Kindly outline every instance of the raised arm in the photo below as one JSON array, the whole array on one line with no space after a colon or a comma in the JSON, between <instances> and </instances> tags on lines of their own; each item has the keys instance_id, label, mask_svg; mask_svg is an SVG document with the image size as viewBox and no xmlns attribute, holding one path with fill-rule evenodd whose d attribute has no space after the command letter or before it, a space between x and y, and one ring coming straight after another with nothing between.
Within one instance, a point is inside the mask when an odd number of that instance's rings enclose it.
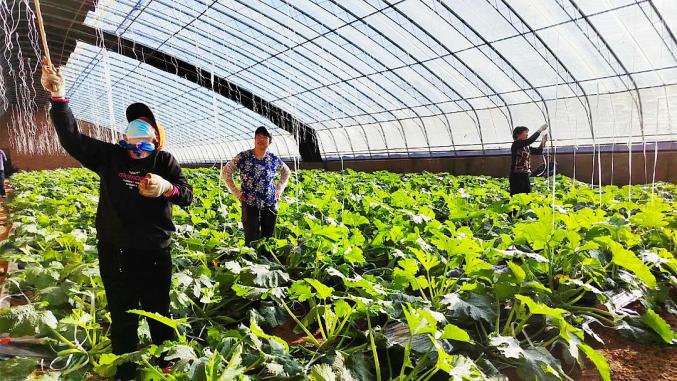
<instances>
[{"instance_id":1,"label":"raised arm","mask_svg":"<svg viewBox=\"0 0 677 381\"><path fill-rule=\"evenodd\" d=\"M65 96L65 86L63 74L61 69L56 70L46 64L43 59L42 74L41 82L43 86L51 95L51 103L50 116L55 128L60 142L64 149L73 157L86 167L92 170L97 171L106 153L112 149L112 144L97 140L80 133L77 123L68 104L68 100Z\"/></svg>"},{"instance_id":2,"label":"raised arm","mask_svg":"<svg viewBox=\"0 0 677 381\"><path fill-rule=\"evenodd\" d=\"M536 148L530 147L530 153L533 154L541 154L548 140L548 134L546 131L542 136L541 144Z\"/></svg>"},{"instance_id":3,"label":"raised arm","mask_svg":"<svg viewBox=\"0 0 677 381\"><path fill-rule=\"evenodd\" d=\"M515 149L519 149L530 145L536 141L542 132L546 130L548 126L544 124L535 132L528 138L524 140L517 140L513 142L513 146Z\"/></svg>"}]
</instances>

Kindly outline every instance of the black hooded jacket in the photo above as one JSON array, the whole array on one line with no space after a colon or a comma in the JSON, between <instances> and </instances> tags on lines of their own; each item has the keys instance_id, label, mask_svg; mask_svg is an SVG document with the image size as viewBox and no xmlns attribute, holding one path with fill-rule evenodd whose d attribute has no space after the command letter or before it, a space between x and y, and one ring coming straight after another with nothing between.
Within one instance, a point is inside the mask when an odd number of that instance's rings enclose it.
<instances>
[{"instance_id":1,"label":"black hooded jacket","mask_svg":"<svg viewBox=\"0 0 677 381\"><path fill-rule=\"evenodd\" d=\"M144 250L166 248L170 243L171 233L176 230L172 220L172 203L182 206L187 206L191 203L193 195L192 187L188 184L177 161L168 151L155 151L148 157L141 159L130 158L126 150L117 145L97 140L80 133L75 119L67 101L53 100L50 115L57 132L61 144L67 152L85 167L97 173L100 178L100 193L96 218L97 237L102 242L122 248L134 248ZM138 185L147 173L157 174L173 184L177 191L172 197L147 198L139 194Z\"/></svg>"}]
</instances>

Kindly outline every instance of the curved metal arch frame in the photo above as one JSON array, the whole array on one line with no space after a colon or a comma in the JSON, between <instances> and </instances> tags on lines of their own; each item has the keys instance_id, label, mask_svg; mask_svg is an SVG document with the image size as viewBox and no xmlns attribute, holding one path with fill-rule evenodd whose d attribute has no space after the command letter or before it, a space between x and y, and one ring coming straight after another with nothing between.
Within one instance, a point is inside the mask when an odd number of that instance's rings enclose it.
<instances>
[{"instance_id":1,"label":"curved metal arch frame","mask_svg":"<svg viewBox=\"0 0 677 381\"><path fill-rule=\"evenodd\" d=\"M648 0L640 2L639 0L635 0L635 2L659 36L660 36L674 60L677 61L677 40L673 32L668 25L662 15L658 10L652 0ZM649 4L648 11L651 14L649 15L643 6L648 3ZM662 27L663 31L659 32L656 26L657 23ZM670 39L669 41L663 36L663 32L667 33ZM652 21L651 15L659 20L656 22Z\"/></svg>"},{"instance_id":2,"label":"curved metal arch frame","mask_svg":"<svg viewBox=\"0 0 677 381\"><path fill-rule=\"evenodd\" d=\"M390 7L392 9L425 34L432 39L448 53L447 57L452 57L468 70L493 92L493 94L488 94L484 91L461 70L454 65L452 66L456 72L465 78L481 93L498 108L501 109L492 97L496 96L496 91L490 86L461 60L457 55L440 42L423 28L397 8L395 4ZM424 63L410 54L407 53L416 63L427 71L446 86L464 102L471 108L464 111L474 123L480 138L480 143L484 152L484 142L480 120L476 107L471 104L466 97L461 96L447 81L441 78ZM448 114L441 109L437 104L437 108L447 121L449 133L453 140L453 136ZM504 103L504 107L508 110L509 116L502 112L511 126L512 122L512 116L507 104L501 96L497 97ZM406 51L391 39L376 31L383 37L402 51L406 53ZM420 42L425 43L421 39L408 31L407 32ZM384 13L384 16L390 20L396 22L393 18ZM474 115L474 120L469 114L470 110ZM381 0L385 3L391 5L385 0ZM432 103L430 99L426 97L427 100ZM438 88L443 94L445 92ZM458 104L457 100L452 102Z\"/></svg>"},{"instance_id":3,"label":"curved metal arch frame","mask_svg":"<svg viewBox=\"0 0 677 381\"><path fill-rule=\"evenodd\" d=\"M386 146L388 145L382 125L373 115L373 113L367 113L367 110L361 106L353 102L351 102L359 109L367 114L373 121L371 122L379 125L381 135ZM359 70L342 58L328 51L313 40L306 38L306 41L308 41L324 51L328 54L337 59L359 73ZM234 1L249 9L269 19L282 27L287 28L288 27L275 18L270 17L264 14L260 10L252 8L250 5L238 0ZM365 93L360 88L354 88L362 96L381 107L385 109L377 100ZM308 14L290 4L286 4L290 7L292 7L299 12L304 14L305 17L311 18L320 25L321 22ZM368 148L369 149L369 145L366 132L361 124L360 125L364 138ZM348 115L349 118L355 119L353 115ZM394 94L390 94L393 98L397 99ZM369 150L369 156L371 157L371 151ZM274 10L281 12L278 8ZM346 96L342 97L349 100ZM292 18L288 14L287 17ZM346 128L346 126L342 126L342 128ZM334 75L339 80L338 76ZM388 90L381 88L385 91ZM294 33L298 33L295 30Z\"/></svg>"},{"instance_id":4,"label":"curved metal arch frame","mask_svg":"<svg viewBox=\"0 0 677 381\"><path fill-rule=\"evenodd\" d=\"M496 97L503 103L503 107L508 111L508 116L501 112L507 120L510 127L513 125L513 120L511 111L505 99L481 76L461 59L459 58L457 54L450 49L438 39L410 17L396 7L391 8L398 12L398 14L422 32L442 48L462 66L492 92L492 94L488 94L484 91L467 75L454 66L452 65L457 72L462 75L477 89L485 95L487 99L491 100L500 111L501 107L492 98ZM414 38L423 43L423 41L412 33L409 32ZM387 0L381 0L383 1L387 3ZM442 82L446 84L446 80ZM423 63L422 66L426 66Z\"/></svg>"},{"instance_id":5,"label":"curved metal arch frame","mask_svg":"<svg viewBox=\"0 0 677 381\"><path fill-rule=\"evenodd\" d=\"M243 20L230 14L223 13L215 9L216 12L229 18L252 29L268 38L277 42L281 45L285 46L286 44L275 37L255 27ZM352 104L356 107L366 111L360 106L345 95L338 92L332 89L328 89L329 91L333 91L336 95ZM232 33L225 31L230 35L248 44L249 42ZM314 63L314 61L304 55L302 56L309 62ZM307 73L304 73L307 78L313 78L313 76ZM322 113L330 119L335 119L323 112ZM279 73L280 76L289 79L289 77ZM302 88L306 88L298 82L294 81ZM323 99L316 94L312 94L319 99ZM303 66L310 70L313 68L308 67L304 64ZM352 141L350 150L354 152L354 148L352 148ZM333 73L327 70L328 73L333 75ZM242 71L238 71L238 73L245 73ZM366 140L366 133L363 134ZM251 65L249 66L253 68L255 66ZM217 27L213 23L212 26ZM225 78L233 75L231 74ZM345 126L341 127L345 129Z\"/></svg>"},{"instance_id":6,"label":"curved metal arch frame","mask_svg":"<svg viewBox=\"0 0 677 381\"><path fill-rule=\"evenodd\" d=\"M470 36L465 34L441 15L440 16L451 27L470 41L482 54L508 77L523 92L535 103L537 103L530 91L537 95L543 105L543 109L539 108L544 118L549 125L550 117L547 102L539 90L497 49L473 27L441 0L433 0L439 3L451 14L478 38L484 46L488 47L499 59L499 60L507 65L507 68L502 66L488 55L485 51L474 42L470 40ZM525 83L520 85L516 76ZM439 14L438 12L431 8L435 13Z\"/></svg>"},{"instance_id":7,"label":"curved metal arch frame","mask_svg":"<svg viewBox=\"0 0 677 381\"><path fill-rule=\"evenodd\" d=\"M243 107L253 111L270 120L279 127L288 131L292 123L300 128L298 145L301 156L306 161L318 161L322 159L316 142L315 131L305 123L298 120L295 117L266 100L219 77L216 80L217 84L216 88L218 93L238 103ZM182 77L194 83L207 87L198 80L201 75L201 68L170 56L159 51L135 42L94 29L81 24L78 29L80 40L96 46L105 45L112 47L118 47L118 52L127 57L142 61L151 66L166 72L172 73L167 63L171 61L175 74L181 73ZM266 110L266 113L254 111L259 109Z\"/></svg>"},{"instance_id":8,"label":"curved metal arch frame","mask_svg":"<svg viewBox=\"0 0 677 381\"><path fill-rule=\"evenodd\" d=\"M280 77L289 79L289 77L281 73L277 73L281 76ZM332 119L333 119L333 117L326 113L322 112L327 118ZM240 40L245 41L239 37L227 32L230 35ZM351 143L349 139L350 145L350 150L354 153L354 149L352 145L352 141ZM220 115L231 112L235 110L237 110L237 107L236 109L228 111L224 113L220 113ZM240 71L238 75L242 75L243 74L247 72ZM316 94L312 94L319 99L322 99ZM235 20L241 23L242 23L242 21L238 19ZM270 102L274 102L277 98L276 99L270 100ZM303 88L303 86L302 86L297 82L298 85ZM342 95L338 95L344 98L346 98ZM306 76L310 77L310 76L306 74ZM342 126L343 129L346 126ZM283 90L281 87L279 89ZM334 136L332 138L335 140ZM254 61L256 60L251 60Z\"/></svg>"},{"instance_id":9,"label":"curved metal arch frame","mask_svg":"<svg viewBox=\"0 0 677 381\"><path fill-rule=\"evenodd\" d=\"M198 19L209 9L218 1L214 0L204 11L195 17L193 17L191 21L186 24L181 26L178 31L174 32L173 36L174 35L183 30L194 22ZM157 52L163 46L173 37L171 36L166 39L158 46L153 50L153 53ZM96 29L97 41L99 36L103 37L103 31L99 29ZM125 15L125 19L134 11L137 9L133 6L129 13ZM142 12L148 8L145 6ZM117 33L118 39L120 39L120 35ZM138 17L141 13L138 13L140 14L136 16ZM130 27L128 25L127 29ZM78 82L76 79L76 83ZM76 87L77 89L77 84Z\"/></svg>"},{"instance_id":10,"label":"curved metal arch frame","mask_svg":"<svg viewBox=\"0 0 677 381\"><path fill-rule=\"evenodd\" d=\"M379 113L386 113L392 116L398 123L400 127L403 140L405 143L405 148L408 157L410 154L406 137L401 119L396 117L392 110L382 106L382 110L379 110ZM399 97L386 88L380 85L369 76L365 77L372 83L388 94L403 105L407 105ZM304 11L292 5L287 2L288 6L292 7L300 13L325 27L325 25L313 16L309 15ZM328 53L339 59L346 64L351 66L354 70L364 76L365 74L348 62L340 57L332 53ZM345 47L332 41L337 46L348 53L350 53ZM347 39L340 34L335 34L347 43L351 43ZM364 60L360 60L366 65L373 68L373 66ZM453 137L450 131L450 136L452 145L455 145ZM358 46L352 45L355 47L360 49L363 53L367 54L367 52ZM387 147L387 139L385 138L385 134L382 129L382 133ZM377 123L382 127L381 123L379 120ZM449 125L449 121L447 116L447 125ZM412 110L411 106L406 109ZM397 83L392 82L398 87ZM321 47L318 43L317 47ZM391 155L389 151L387 155ZM377 120L374 116L375 122ZM460 94L457 94L460 98Z\"/></svg>"},{"instance_id":11,"label":"curved metal arch frame","mask_svg":"<svg viewBox=\"0 0 677 381\"><path fill-rule=\"evenodd\" d=\"M483 151L484 151L484 142L479 115L475 107L470 103L466 97L461 96L459 92L445 80L439 76L424 63L410 55L409 56L416 61L416 65L419 65L441 82L470 107L470 110L464 110L461 108L464 112L474 123L478 133ZM451 139L452 144L455 152L455 144L451 124L448 113L443 111L438 103L434 105L447 122L445 124ZM491 97L485 93L473 82L471 80L464 76L468 81L488 99L498 107ZM418 29L423 31L427 36L434 39L431 35L412 20L407 20L415 25ZM447 51L450 54L463 65L464 65L455 55L440 43L438 41L438 45L443 46ZM395 5L390 8L394 10L400 15L407 18ZM420 38L409 32L409 34L421 42ZM384 16L388 18L389 20L394 21L391 17L384 13ZM460 74L463 75L460 70L454 67L455 71ZM443 93L447 93L436 86L434 87ZM454 100L452 102L460 107L459 102ZM400 50L405 51L397 43L396 45ZM474 118L470 115L470 111L474 114ZM512 117L509 118L509 123L511 123ZM426 97L427 100L432 103L430 99ZM508 105L504 102L506 109ZM388 5L388 1L384 1ZM394 43L390 39L389 42Z\"/></svg>"},{"instance_id":12,"label":"curved metal arch frame","mask_svg":"<svg viewBox=\"0 0 677 381\"><path fill-rule=\"evenodd\" d=\"M381 109L376 112L371 114L374 123L379 125L387 151L387 155L390 156L390 153L387 147L388 145L382 125L382 122L375 118L373 114L384 113L390 114L399 124L403 140L405 143L405 149L408 157L410 153L407 146L407 141L404 132L404 127L401 122L401 119L397 118L392 111L385 107L378 101L355 86L356 91L357 91L371 101L378 105ZM370 77L367 76L352 64L341 57L327 50L319 44L315 43L313 39L305 39L313 44L327 53L350 67L361 75L366 77L369 81L403 105L406 104L401 99L386 88L380 85ZM303 10L298 8L293 5L286 2L287 5L306 17L321 25L326 29L331 29L321 21ZM344 46L340 45L329 39L327 40L332 42L339 48L350 53ZM268 18L284 27L286 27L276 19ZM339 34L335 35L349 43L349 41ZM372 67L368 62L361 60L365 64ZM259 10L254 11L265 16ZM352 114L349 118L356 118ZM242 1L236 0L243 5Z\"/></svg>"},{"instance_id":13,"label":"curved metal arch frame","mask_svg":"<svg viewBox=\"0 0 677 381\"><path fill-rule=\"evenodd\" d=\"M406 103L399 98L399 97L388 90L374 81L370 77L369 80L378 86L401 104L405 106L409 110L416 114L421 123L421 127L423 132L427 135L426 131L424 130L422 117L417 113L410 107L406 106ZM379 110L379 113L384 112L388 113L394 116L391 111L383 107L383 110ZM403 91L407 90L400 86L395 82L392 83ZM335 34L347 42L351 42L347 40L342 36L340 34ZM403 78L396 74L398 78L404 82L409 83ZM316 38L308 39L307 38L306 42L313 42ZM403 139L406 143L406 138L404 135L403 127L402 126ZM306 13L295 7L293 8L302 12L307 15ZM410 155L409 149L407 147L407 155ZM279 23L277 20L269 18L271 20ZM398 122L401 126L401 119L398 119ZM315 44L320 48L323 48L319 44ZM370 66L366 61L362 61L366 64ZM424 94L419 92L422 96L426 96ZM366 53L361 47L360 50ZM359 48L359 46L352 45L357 48ZM355 21L359 21L357 17ZM347 51L345 48L341 47L343 49ZM348 117L353 118L352 115ZM290 5L287 3L288 7ZM342 58L341 60L345 62ZM289 49L293 50L294 48ZM363 134L366 135L366 133ZM336 57L339 58L341 57ZM379 123L381 122L376 122Z\"/></svg>"},{"instance_id":14,"label":"curved metal arch frame","mask_svg":"<svg viewBox=\"0 0 677 381\"><path fill-rule=\"evenodd\" d=\"M505 0L486 0L488 4L494 8L521 36L543 59L556 73L565 83L574 83L583 96L586 101L582 101L578 95L577 98L586 112L592 138L595 139L595 134L589 98L588 94L571 72L562 61L542 39L531 26L527 24L520 14ZM565 74L569 77L571 81L567 80L560 70L552 66L553 64L534 46L532 42L524 36L525 33L521 32L514 24L514 20L511 19L511 14L519 21L520 25L530 33L555 61L555 65L562 68ZM567 85L575 96L578 93L569 85ZM504 5L504 10L496 3L499 1ZM509 14L504 13L506 8L509 12Z\"/></svg>"},{"instance_id":15,"label":"curved metal arch frame","mask_svg":"<svg viewBox=\"0 0 677 381\"><path fill-rule=\"evenodd\" d=\"M128 71L129 69L121 66L113 64L111 66L111 70L115 70L117 72L122 76L127 75L139 76L139 78L144 78L143 75L138 73L139 72L132 73ZM236 127L234 132L241 132L243 135L249 133L249 131L242 129L237 128L238 124L232 124ZM165 82L164 84L169 87L177 90L177 93L184 91L171 84L171 82ZM187 101L199 106L200 106L200 103L196 102L192 99L187 100ZM227 137L240 136L235 134L225 135L221 137ZM242 121L246 121L240 117L236 117ZM258 124L254 123L248 122L245 124ZM233 115L234 119L237 115Z\"/></svg>"},{"instance_id":16,"label":"curved metal arch frame","mask_svg":"<svg viewBox=\"0 0 677 381\"><path fill-rule=\"evenodd\" d=\"M138 66L137 64L137 68L139 66L141 62L145 62L146 61L145 57L142 57L142 60L139 60L140 62ZM176 68L176 62L172 61L172 63ZM200 73L196 73L198 72L194 73L199 77L200 77ZM129 72L133 72L136 68L135 68ZM186 42L190 43L191 42L186 40ZM118 40L120 39L118 35ZM166 42L167 41L163 42L166 43ZM282 76L281 73L280 75ZM138 60L138 58L136 59ZM166 60L165 62L167 62ZM328 114L327 116L329 116Z\"/></svg>"},{"instance_id":17,"label":"curved metal arch frame","mask_svg":"<svg viewBox=\"0 0 677 381\"><path fill-rule=\"evenodd\" d=\"M646 4L645 2L643 3L641 4L643 4L647 5ZM654 5L652 4L651 4L652 6ZM639 5L639 2L638 3Z\"/></svg>"},{"instance_id":18,"label":"curved metal arch frame","mask_svg":"<svg viewBox=\"0 0 677 381\"><path fill-rule=\"evenodd\" d=\"M230 57L226 57L219 54L215 54L222 60L238 64L238 61L233 59ZM183 36L176 35L172 37L178 39L188 44L194 43ZM225 30L224 32L241 41L246 42L242 37L233 34ZM268 69L274 72L281 77L286 77L275 68L269 66ZM246 51L247 54L241 53L240 52L240 56L244 57L248 57L255 53ZM137 21L142 25L144 25L148 27L152 27L153 25L143 22ZM307 110L302 110L305 115L311 118L311 113L308 113ZM154 15L160 18L169 21L162 15ZM274 84L270 84L271 85L276 87L283 91L283 88ZM145 62L146 58L143 56L140 62ZM213 24L208 24L214 27L217 27L217 25ZM239 51L236 46L232 49ZM330 116L321 112L320 113L328 117ZM167 40L162 44L166 44ZM196 73L200 77L200 73ZM164 3L157 2L159 3L164 5ZM174 66L177 65L173 62ZM252 61L256 61L254 58ZM261 83L257 84L261 86ZM267 85L270 83L265 83Z\"/></svg>"},{"instance_id":19,"label":"curved metal arch frame","mask_svg":"<svg viewBox=\"0 0 677 381\"><path fill-rule=\"evenodd\" d=\"M482 148L484 151L484 145L479 124L479 117L474 107L457 92L454 88L447 84L450 90L458 96L470 107L475 116L474 120L480 134ZM422 92L397 73L394 70L389 73L394 75L400 80L407 84L441 112L443 113L440 107L436 104ZM362 23L401 51L406 52L400 45L377 29L362 19ZM432 157L432 153L429 140L422 117L413 107L407 108L415 114L421 124L420 127L423 132L428 148L429 155ZM416 62L419 65L442 82L447 83L442 80L431 70L417 59L410 55ZM339 4L333 0L329 1L356 19L359 17L351 11ZM384 9L394 9L398 3L394 4L386 3L389 5ZM451 130L449 119L446 115L448 129ZM470 111L461 109L467 114ZM386 50L388 50L377 42L375 42ZM430 83L437 88L432 82L426 79ZM453 141L453 135L450 134L450 137ZM460 107L456 101L452 101L456 104ZM403 64L406 62L400 60ZM360 48L363 52L365 51Z\"/></svg>"},{"instance_id":20,"label":"curved metal arch frame","mask_svg":"<svg viewBox=\"0 0 677 381\"><path fill-rule=\"evenodd\" d=\"M578 5L575 0L567 0L582 18L575 18L567 9L567 7L562 4L564 0L556 0L556 2L567 16L571 19L581 32L595 48L599 54L605 61L625 86L630 93L633 89L637 96L633 100L638 110L640 127L643 141L645 138L644 119L643 106L640 91L634 78L615 52L588 17ZM586 26L595 34L591 36L580 24L584 22ZM609 57L613 58L616 63L617 67L611 61ZM600 43L595 43L594 38L598 39ZM623 72L619 73L618 66ZM603 52L604 48L608 53ZM629 79L630 84L626 83Z\"/></svg>"}]
</instances>

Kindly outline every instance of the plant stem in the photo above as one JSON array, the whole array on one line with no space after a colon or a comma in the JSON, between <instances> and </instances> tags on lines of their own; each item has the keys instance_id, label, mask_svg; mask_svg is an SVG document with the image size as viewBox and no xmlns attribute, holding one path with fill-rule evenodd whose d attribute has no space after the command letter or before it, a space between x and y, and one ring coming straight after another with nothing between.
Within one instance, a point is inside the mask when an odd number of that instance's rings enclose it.
<instances>
[{"instance_id":1,"label":"plant stem","mask_svg":"<svg viewBox=\"0 0 677 381\"><path fill-rule=\"evenodd\" d=\"M514 332L514 336L515 335L522 331L530 318L532 317L532 313L528 313L524 319L518 324L517 328Z\"/></svg>"},{"instance_id":2,"label":"plant stem","mask_svg":"<svg viewBox=\"0 0 677 381\"><path fill-rule=\"evenodd\" d=\"M404 349L404 355L401 368L400 371L399 380L403 380L404 376L404 372L408 362L410 363L410 358L409 358L411 347L413 340L413 334L412 336L410 332L409 340Z\"/></svg>"},{"instance_id":3,"label":"plant stem","mask_svg":"<svg viewBox=\"0 0 677 381\"><path fill-rule=\"evenodd\" d=\"M376 374L377 381L381 381L381 376L380 365L376 346L374 338L372 326L371 325L369 312L367 307L367 313L366 315L368 324L370 344L372 350L372 354L374 359L374 363Z\"/></svg>"},{"instance_id":4,"label":"plant stem","mask_svg":"<svg viewBox=\"0 0 677 381\"><path fill-rule=\"evenodd\" d=\"M502 331L502 334L505 335L508 333L508 329L510 326L510 322L511 324L515 311L515 309L516 307L514 303L513 304L511 307L511 309Z\"/></svg>"},{"instance_id":5,"label":"plant stem","mask_svg":"<svg viewBox=\"0 0 677 381\"><path fill-rule=\"evenodd\" d=\"M496 306L496 314L495 333L498 335L500 331L500 324L501 310L501 306L499 301L498 298L495 298Z\"/></svg>"},{"instance_id":6,"label":"plant stem","mask_svg":"<svg viewBox=\"0 0 677 381\"><path fill-rule=\"evenodd\" d=\"M314 344L315 346L319 347L320 345L319 343L307 328L300 321L293 313L284 301L283 299L277 299L290 316L304 332L307 336L310 342Z\"/></svg>"}]
</instances>

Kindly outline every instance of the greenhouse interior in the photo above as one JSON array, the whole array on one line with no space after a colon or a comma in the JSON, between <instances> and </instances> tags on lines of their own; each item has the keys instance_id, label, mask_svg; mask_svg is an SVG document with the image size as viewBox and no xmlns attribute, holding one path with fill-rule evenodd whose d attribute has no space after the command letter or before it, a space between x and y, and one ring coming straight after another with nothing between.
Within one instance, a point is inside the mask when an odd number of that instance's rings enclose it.
<instances>
[{"instance_id":1,"label":"greenhouse interior","mask_svg":"<svg viewBox=\"0 0 677 381\"><path fill-rule=\"evenodd\" d=\"M677 368L677 114L677 0L0 0L0 251L0 380L167 380L171 381L282 380L344 381L381 380L675 380Z\"/></svg>"}]
</instances>

